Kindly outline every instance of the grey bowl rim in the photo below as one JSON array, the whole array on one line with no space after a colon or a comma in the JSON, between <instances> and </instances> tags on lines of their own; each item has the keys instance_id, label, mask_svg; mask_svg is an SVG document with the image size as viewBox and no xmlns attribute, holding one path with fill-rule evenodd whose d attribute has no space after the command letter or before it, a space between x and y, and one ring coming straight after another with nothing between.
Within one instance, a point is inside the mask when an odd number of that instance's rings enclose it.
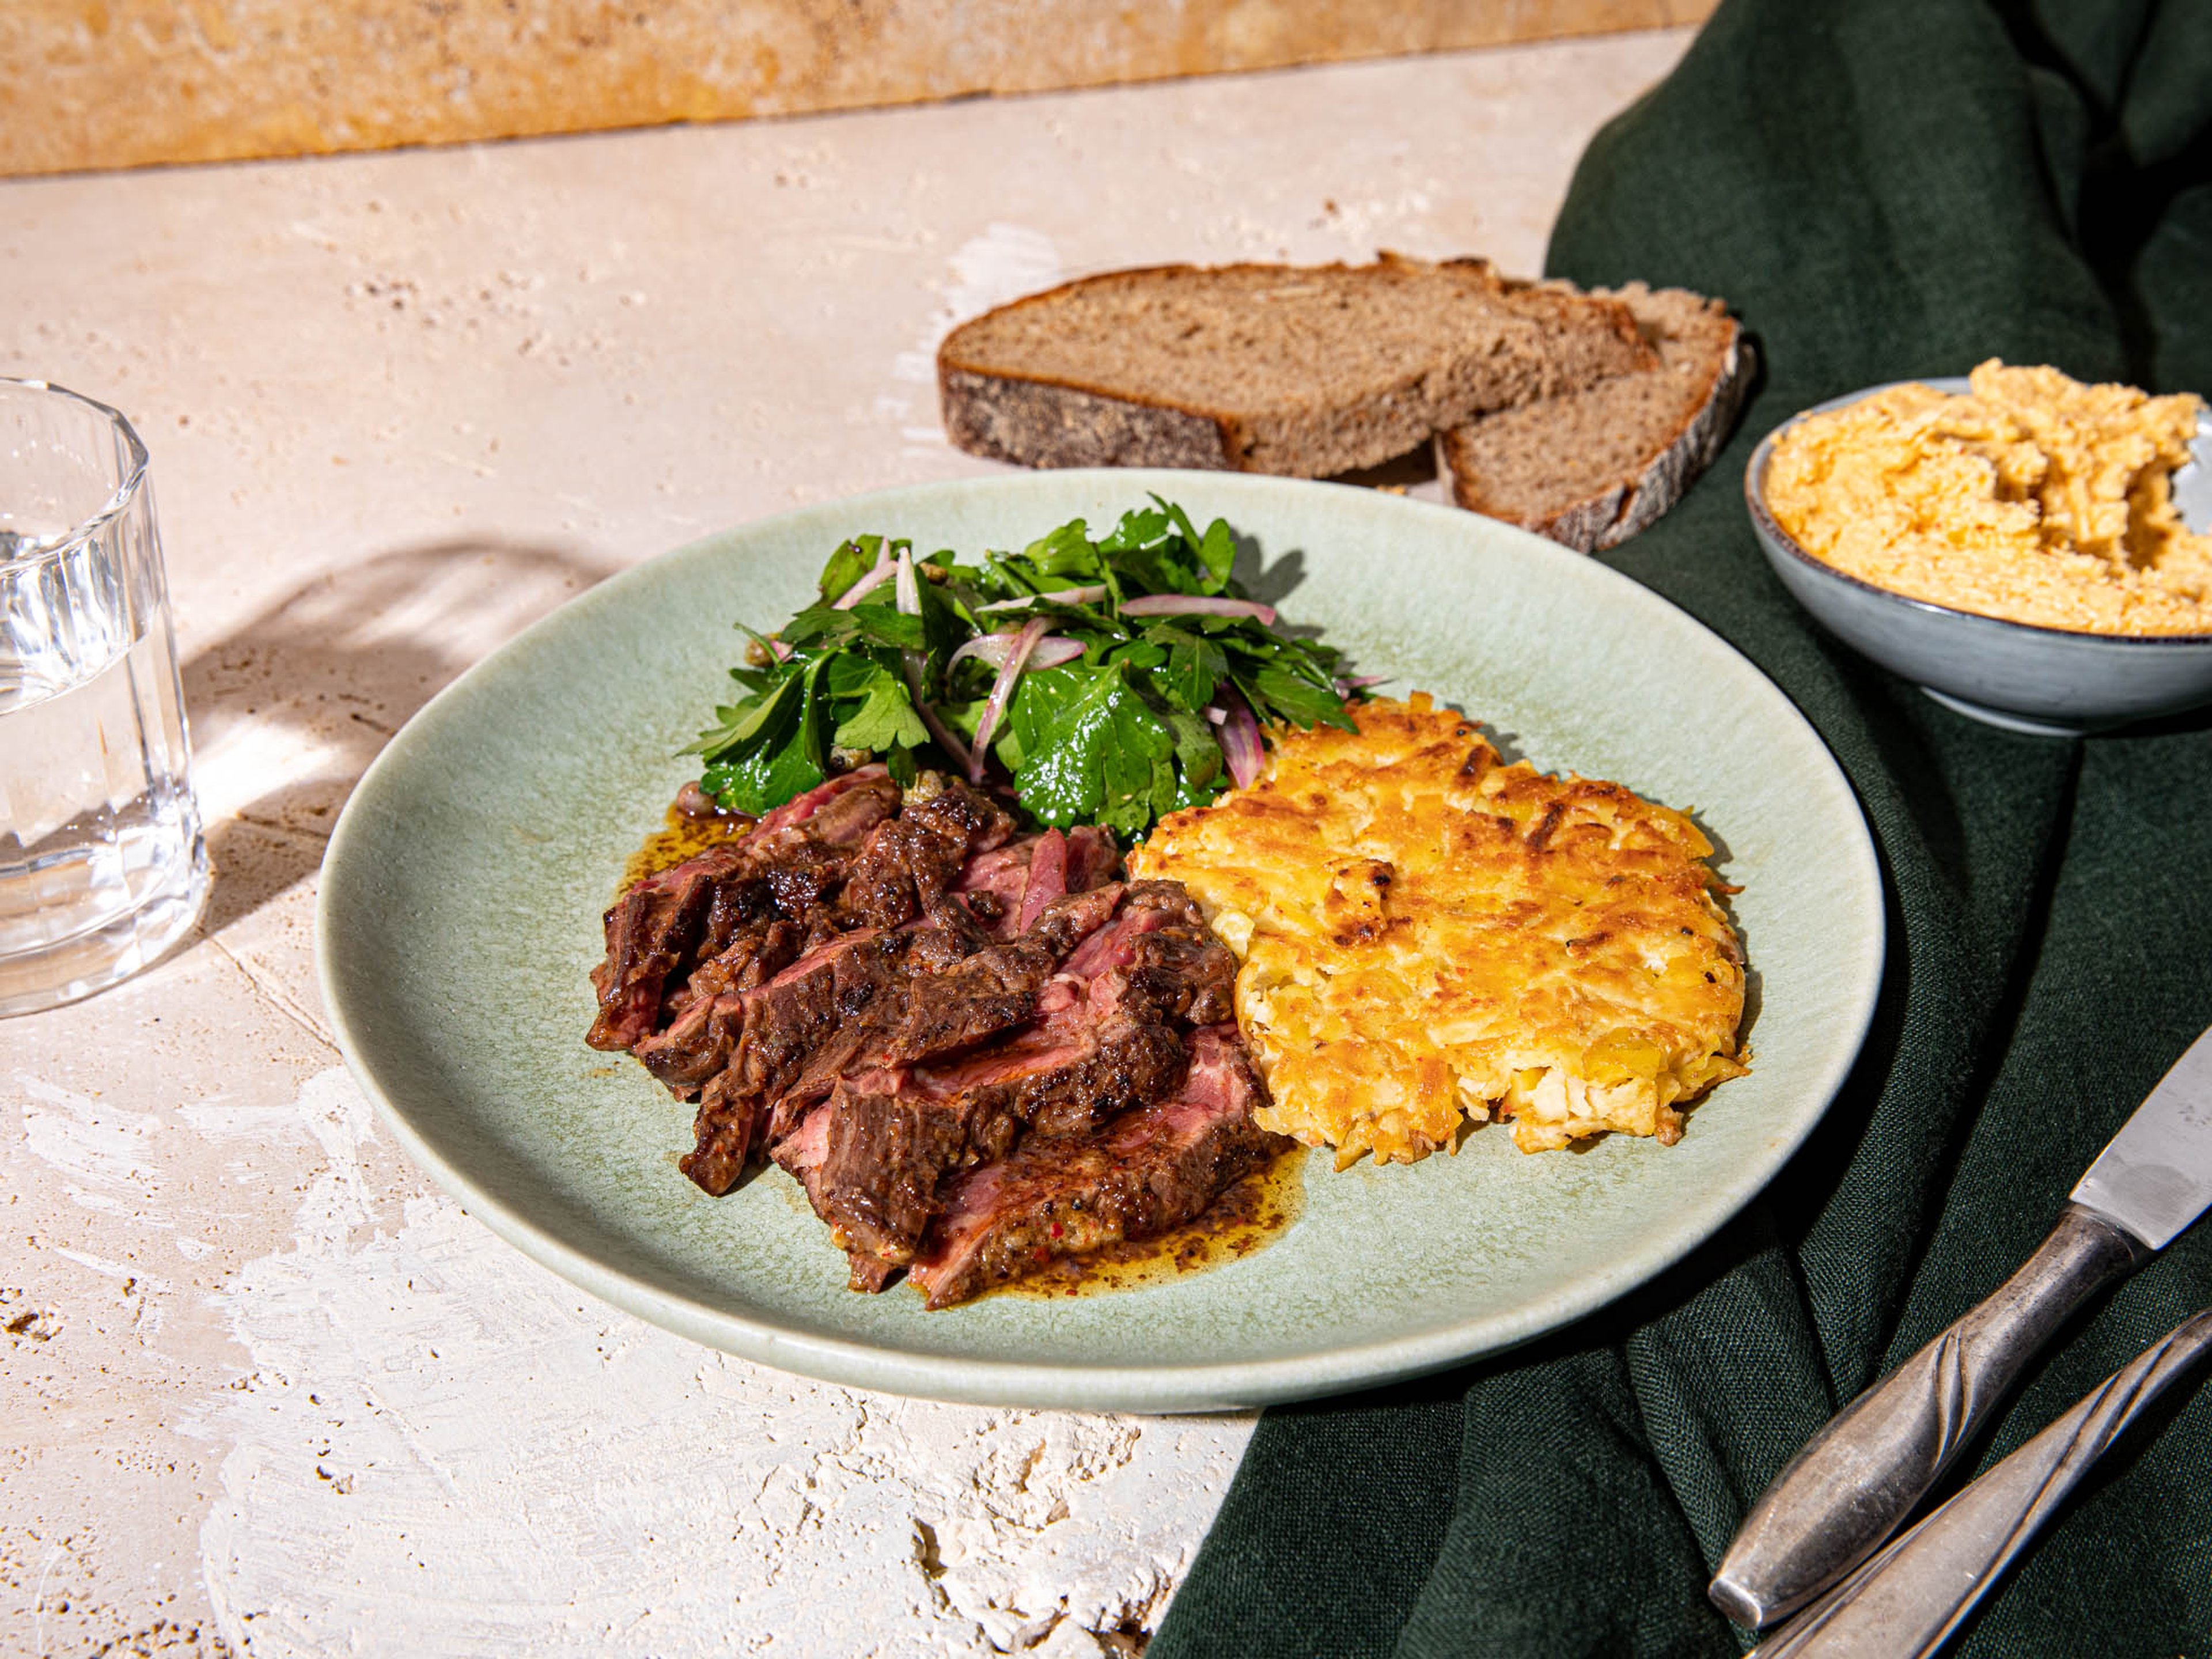
<instances>
[{"instance_id":1,"label":"grey bowl rim","mask_svg":"<svg viewBox=\"0 0 2212 1659\"><path fill-rule=\"evenodd\" d=\"M1961 623L2014 631L2046 641L2081 641L2128 647L2212 647L2212 631L2188 634L2121 635L2051 627L1968 611L1896 592L1847 573L1813 556L1781 526L1764 501L1765 475L1778 438L1808 417L1854 404L1897 387L1917 384L1951 392L1964 392L1968 382L1963 376L1933 376L1880 383L1830 398L1798 411L1770 430L1755 447L1744 471L1743 489L1747 510L1762 540L1770 549L1779 548L1818 577L1873 595L1896 606ZM2199 436L2212 435L2212 414L2200 415Z\"/></svg>"}]
</instances>

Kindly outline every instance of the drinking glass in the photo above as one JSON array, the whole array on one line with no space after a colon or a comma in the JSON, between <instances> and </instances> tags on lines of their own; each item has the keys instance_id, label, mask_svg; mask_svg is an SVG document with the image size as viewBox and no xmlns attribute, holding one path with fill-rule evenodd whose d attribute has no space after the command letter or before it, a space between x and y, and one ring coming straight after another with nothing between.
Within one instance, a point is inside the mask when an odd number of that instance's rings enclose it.
<instances>
[{"instance_id":1,"label":"drinking glass","mask_svg":"<svg viewBox=\"0 0 2212 1659\"><path fill-rule=\"evenodd\" d=\"M0 1015L24 1012L87 996L154 960L192 925L207 887L208 867L199 817L188 780L188 740L145 447L118 411L46 382L0 379Z\"/></svg>"}]
</instances>

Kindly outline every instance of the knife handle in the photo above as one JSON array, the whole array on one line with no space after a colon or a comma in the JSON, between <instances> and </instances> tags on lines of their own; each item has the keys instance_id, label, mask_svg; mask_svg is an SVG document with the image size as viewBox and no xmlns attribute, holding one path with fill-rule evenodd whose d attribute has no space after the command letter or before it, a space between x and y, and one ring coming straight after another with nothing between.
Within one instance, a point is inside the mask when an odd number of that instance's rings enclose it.
<instances>
[{"instance_id":1,"label":"knife handle","mask_svg":"<svg viewBox=\"0 0 2212 1659\"><path fill-rule=\"evenodd\" d=\"M1934 1653L2118 1434L2168 1385L2212 1348L2212 1311L2193 1316L2118 1372L2033 1439L1966 1487L1759 1647L1752 1659L1921 1659Z\"/></svg>"},{"instance_id":2,"label":"knife handle","mask_svg":"<svg viewBox=\"0 0 2212 1659\"><path fill-rule=\"evenodd\" d=\"M1761 1496L1732 1541L1709 1591L1712 1602L1741 1626L1762 1626L1804 1604L1863 1561L1907 1516L2008 1389L2023 1366L2084 1299L2129 1271L2150 1252L2125 1231L2086 1207L2069 1203L2046 1241L2005 1284L1889 1375L1858 1396L1812 1439Z\"/></svg>"}]
</instances>

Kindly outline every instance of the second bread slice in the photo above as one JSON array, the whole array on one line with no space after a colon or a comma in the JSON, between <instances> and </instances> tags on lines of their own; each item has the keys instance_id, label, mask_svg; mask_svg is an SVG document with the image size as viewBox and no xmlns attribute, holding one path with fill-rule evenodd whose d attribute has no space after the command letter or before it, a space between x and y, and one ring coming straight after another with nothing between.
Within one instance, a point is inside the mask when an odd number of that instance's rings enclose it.
<instances>
[{"instance_id":1,"label":"second bread slice","mask_svg":"<svg viewBox=\"0 0 2212 1659\"><path fill-rule=\"evenodd\" d=\"M947 435L963 450L1035 466L1164 465L1321 477L1382 464L1486 412L1564 394L1657 364L1626 307L1607 299L1507 283L1480 259L1432 264L1386 255L1370 266L1161 266L1088 277L1001 307L955 328L939 351L940 391Z\"/></svg>"},{"instance_id":2,"label":"second bread slice","mask_svg":"<svg viewBox=\"0 0 2212 1659\"><path fill-rule=\"evenodd\" d=\"M1637 283L1607 294L1626 306L1661 359L1660 367L1610 379L1583 390L1495 413L1438 434L1437 466L1460 507L1514 523L1583 552L1612 547L1648 526L1674 504L1717 453L1732 428L1754 364L1750 347L1722 303L1679 289L1654 290Z\"/></svg>"}]
</instances>

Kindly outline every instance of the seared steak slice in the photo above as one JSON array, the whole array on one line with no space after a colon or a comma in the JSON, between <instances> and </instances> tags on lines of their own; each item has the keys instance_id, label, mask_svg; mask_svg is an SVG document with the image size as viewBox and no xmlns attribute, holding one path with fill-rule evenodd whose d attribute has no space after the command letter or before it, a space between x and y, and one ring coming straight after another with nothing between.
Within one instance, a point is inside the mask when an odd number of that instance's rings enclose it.
<instances>
[{"instance_id":1,"label":"seared steak slice","mask_svg":"<svg viewBox=\"0 0 2212 1659\"><path fill-rule=\"evenodd\" d=\"M837 911L842 926L865 925L888 930L910 923L952 885L972 855L997 847L1012 831L1012 820L1003 810L963 782L938 780L934 792L908 805L900 817L874 827L849 872Z\"/></svg>"},{"instance_id":2,"label":"seared steak slice","mask_svg":"<svg viewBox=\"0 0 2212 1659\"><path fill-rule=\"evenodd\" d=\"M955 886L967 898L971 911L1004 938L1024 931L1052 901L1070 893L1087 891L1106 884L1121 858L1110 830L1084 825L1064 834L1057 830L1016 841L968 860Z\"/></svg>"},{"instance_id":3,"label":"seared steak slice","mask_svg":"<svg viewBox=\"0 0 2212 1659\"><path fill-rule=\"evenodd\" d=\"M1021 902L1015 914L1014 933L1025 933L1042 914L1047 905L1066 895L1067 841L1062 831L1053 828L1041 836L1032 852Z\"/></svg>"},{"instance_id":4,"label":"seared steak slice","mask_svg":"<svg viewBox=\"0 0 2212 1659\"><path fill-rule=\"evenodd\" d=\"M1112 831L1099 826L1079 826L1066 832L1067 853L1065 878L1067 892L1083 892L1108 884L1121 860L1121 854Z\"/></svg>"},{"instance_id":5,"label":"seared steak slice","mask_svg":"<svg viewBox=\"0 0 2212 1659\"><path fill-rule=\"evenodd\" d=\"M1040 943L1052 956L1056 964L1066 958L1112 918L1121 903L1126 890L1121 884L1114 884L1079 893L1071 893L1047 906L1021 938Z\"/></svg>"},{"instance_id":6,"label":"seared steak slice","mask_svg":"<svg viewBox=\"0 0 2212 1659\"><path fill-rule=\"evenodd\" d=\"M1170 1026L1120 1016L1091 1026L1074 1052L1054 1067L995 1085L983 1097L993 1105L1000 1099L1036 1134L1048 1137L1078 1134L1120 1113L1171 1096L1182 1081L1188 1060L1186 1045Z\"/></svg>"},{"instance_id":7,"label":"seared steak slice","mask_svg":"<svg viewBox=\"0 0 2212 1659\"><path fill-rule=\"evenodd\" d=\"M801 1077L784 1086L770 1133L781 1139L807 1105L827 1096L839 1078L958 1053L1034 1018L1040 997L1065 957L1111 916L1121 890L1111 888L1066 897L1048 907L1033 928L1016 939L988 945L932 974L905 973L866 1010L818 1041Z\"/></svg>"},{"instance_id":8,"label":"seared steak slice","mask_svg":"<svg viewBox=\"0 0 2212 1659\"><path fill-rule=\"evenodd\" d=\"M849 1254L854 1288L878 1288L896 1268L910 1259L934 1211L934 1194L944 1170L959 1165L966 1153L969 1125L953 1101L940 1099L927 1088L897 1073L881 1073L840 1081L830 1097L773 1149L775 1159L802 1183L817 1214L830 1225L833 1242Z\"/></svg>"},{"instance_id":9,"label":"seared steak slice","mask_svg":"<svg viewBox=\"0 0 2212 1659\"><path fill-rule=\"evenodd\" d=\"M729 1094L730 1073L725 1071L710 1079L702 1091L695 1121L696 1149L678 1160L680 1170L707 1193L718 1196L727 1194L743 1174L757 1136L757 1114L755 1103Z\"/></svg>"},{"instance_id":10,"label":"seared steak slice","mask_svg":"<svg viewBox=\"0 0 2212 1659\"><path fill-rule=\"evenodd\" d=\"M930 1308L941 1308L1035 1271L1055 1258L1164 1231L1201 1213L1220 1193L1291 1143L1258 1128L1249 1114L1263 1096L1233 1027L1214 1026L1191 1033L1189 1068L1181 1091L1168 1100L1130 1112L1088 1136L1028 1138L1007 1157L962 1175L941 1196L943 1210L908 1273Z\"/></svg>"},{"instance_id":11,"label":"seared steak slice","mask_svg":"<svg viewBox=\"0 0 2212 1659\"><path fill-rule=\"evenodd\" d=\"M1183 1079L1185 1047L1171 1028L1121 1020L1107 1029L1088 1029L1064 1042L1038 1031L949 1065L876 1072L843 1079L774 1151L775 1160L802 1182L817 1214L831 1225L834 1240L855 1258L854 1285L887 1279L867 1263L896 1267L911 1260L937 1206L939 1187L949 1175L1004 1157L1032 1121L1076 1129L1172 1095Z\"/></svg>"},{"instance_id":12,"label":"seared steak slice","mask_svg":"<svg viewBox=\"0 0 2212 1659\"><path fill-rule=\"evenodd\" d=\"M1010 1040L962 1056L903 1067L895 1049L878 1048L878 1068L841 1080L773 1153L802 1183L840 1244L854 1256L854 1285L884 1279L871 1262L902 1263L912 1258L945 1177L1005 1156L1024 1129L1042 1136L1075 1136L1119 1114L1172 1096L1184 1081L1186 1047L1149 998L1134 991L1130 970L1158 940L1173 939L1187 916L1163 899L1176 890L1154 889L1150 902L1133 908L1121 903L1123 890L1113 887L1056 902L1020 941L981 951L961 965L968 970L1036 960L1039 944L1062 945L1054 930L1068 922L1089 931L1035 1000L1036 1021ZM916 1014L935 1006L941 975L914 987ZM1091 925L1117 903L1121 909L1106 927Z\"/></svg>"},{"instance_id":13,"label":"seared steak slice","mask_svg":"<svg viewBox=\"0 0 2212 1659\"><path fill-rule=\"evenodd\" d=\"M929 907L921 924L913 930L907 961L921 972L935 973L992 945L993 939L960 899L942 894Z\"/></svg>"},{"instance_id":14,"label":"seared steak slice","mask_svg":"<svg viewBox=\"0 0 2212 1659\"><path fill-rule=\"evenodd\" d=\"M962 896L972 915L1002 938L1012 934L1027 881L1030 861L1041 838L1033 835L969 858L956 881L953 890Z\"/></svg>"},{"instance_id":15,"label":"seared steak slice","mask_svg":"<svg viewBox=\"0 0 2212 1659\"><path fill-rule=\"evenodd\" d=\"M848 1045L886 1020L895 1024L903 1007L902 959L908 937L858 928L804 956L761 988L746 994L744 1032L729 1064L732 1090L761 1103L777 1103L802 1078L824 1047ZM778 1123L775 1132L781 1134L789 1126Z\"/></svg>"},{"instance_id":16,"label":"seared steak slice","mask_svg":"<svg viewBox=\"0 0 2212 1659\"><path fill-rule=\"evenodd\" d=\"M904 1065L974 1045L1033 1018L1038 991L1048 982L1061 957L1109 916L1120 890L1115 888L1071 897L1051 908L1028 936L961 957L937 973L919 973L908 957L933 930L928 927L888 934L863 928L836 935L743 998L741 1018L709 1014L705 1039L711 1042L715 1018L741 1027L714 1095L745 1117L757 1143L778 1144L795 1130L807 1109L830 1095L842 1076ZM721 1130L702 1097L699 1127L702 1141ZM927 940L927 951L945 951L944 943Z\"/></svg>"},{"instance_id":17,"label":"seared steak slice","mask_svg":"<svg viewBox=\"0 0 2212 1659\"><path fill-rule=\"evenodd\" d=\"M758 833L766 834L814 820L817 834L835 845L856 845L871 827L897 811L902 793L883 764L870 764L831 779L771 811L759 821ZM828 810L835 804L838 809L833 813Z\"/></svg>"},{"instance_id":18,"label":"seared steak slice","mask_svg":"<svg viewBox=\"0 0 2212 1659\"><path fill-rule=\"evenodd\" d=\"M1185 1045L1171 1027L1115 1014L1061 1034L1048 1026L956 1066L923 1068L916 1074L933 1090L950 1092L965 1114L982 1127L1004 1120L1049 1136L1080 1133L1121 1112L1169 1097L1182 1084L1186 1061ZM971 1155L956 1168L1002 1156L1011 1140L986 1126L969 1133Z\"/></svg>"},{"instance_id":19,"label":"seared steak slice","mask_svg":"<svg viewBox=\"0 0 2212 1659\"><path fill-rule=\"evenodd\" d=\"M601 1049L629 1048L650 1037L661 1019L665 991L679 981L694 957L718 955L745 924L776 914L802 921L843 884L853 846L898 808L899 791L882 767L860 769L799 797L761 821L750 834L639 882L605 913L606 958L591 975L601 1004L586 1042Z\"/></svg>"},{"instance_id":20,"label":"seared steak slice","mask_svg":"<svg viewBox=\"0 0 2212 1659\"><path fill-rule=\"evenodd\" d=\"M681 1097L689 1096L727 1063L743 1025L744 993L759 988L799 955L800 931L795 924L778 919L748 925L720 954L695 968L681 995L683 1003L670 1027L636 1043L632 1052L657 1079Z\"/></svg>"},{"instance_id":21,"label":"seared steak slice","mask_svg":"<svg viewBox=\"0 0 2212 1659\"><path fill-rule=\"evenodd\" d=\"M740 930L778 917L770 888L763 878L748 873L734 873L717 880L712 905L696 953L702 962L724 953L736 940Z\"/></svg>"},{"instance_id":22,"label":"seared steak slice","mask_svg":"<svg viewBox=\"0 0 2212 1659\"><path fill-rule=\"evenodd\" d=\"M811 952L757 988L733 994L739 1006L728 1009L726 998L716 998L708 1017L709 1041L718 1020L734 1040L726 1064L702 1088L695 1128L698 1148L681 1163L684 1171L709 1193L727 1192L752 1150L767 1136L771 1108L802 1071L814 1047L897 980L898 960L906 939L857 929L824 950Z\"/></svg>"},{"instance_id":23,"label":"seared steak slice","mask_svg":"<svg viewBox=\"0 0 2212 1659\"><path fill-rule=\"evenodd\" d=\"M715 879L729 861L710 854L651 877L637 884L605 914L607 957L591 976L601 1004L586 1040L593 1048L607 1050L627 1048L653 1033L665 985L699 939L712 908Z\"/></svg>"}]
</instances>

